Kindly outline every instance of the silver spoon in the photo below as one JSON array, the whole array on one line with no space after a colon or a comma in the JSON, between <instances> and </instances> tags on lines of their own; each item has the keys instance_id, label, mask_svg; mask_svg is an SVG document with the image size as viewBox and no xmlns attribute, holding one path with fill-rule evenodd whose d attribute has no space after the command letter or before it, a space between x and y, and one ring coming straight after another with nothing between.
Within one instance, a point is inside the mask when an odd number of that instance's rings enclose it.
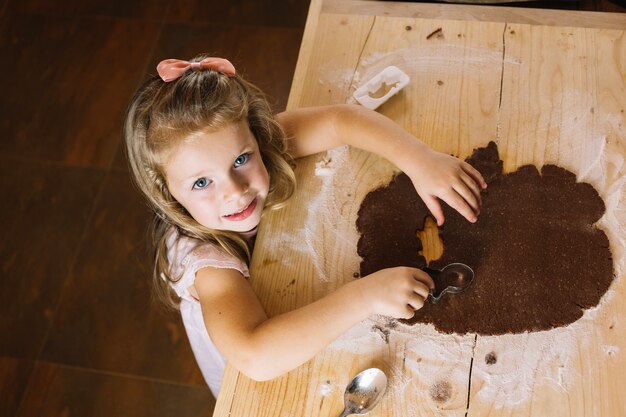
<instances>
[{"instance_id":1,"label":"silver spoon","mask_svg":"<svg viewBox=\"0 0 626 417\"><path fill-rule=\"evenodd\" d=\"M424 271L428 273L433 279L436 286L436 290L430 290L427 300L430 300L432 304L436 304L446 293L456 294L461 292L471 285L474 279L474 271L467 265L460 263L450 263L440 270L429 268L424 268ZM434 294L438 291L437 295Z\"/></svg>"},{"instance_id":2,"label":"silver spoon","mask_svg":"<svg viewBox=\"0 0 626 417\"><path fill-rule=\"evenodd\" d=\"M379 401L385 392L387 385L387 378L384 372L377 368L369 368L355 376L347 387L344 396L345 408L339 417L344 417L354 414L364 414L370 411Z\"/></svg>"}]
</instances>

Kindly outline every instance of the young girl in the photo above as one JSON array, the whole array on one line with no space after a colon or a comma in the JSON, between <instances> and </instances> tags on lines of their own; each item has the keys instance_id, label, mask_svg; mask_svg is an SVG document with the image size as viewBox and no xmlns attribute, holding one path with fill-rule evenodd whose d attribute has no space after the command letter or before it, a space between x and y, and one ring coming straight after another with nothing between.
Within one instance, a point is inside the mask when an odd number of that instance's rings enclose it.
<instances>
[{"instance_id":1,"label":"young girl","mask_svg":"<svg viewBox=\"0 0 626 417\"><path fill-rule=\"evenodd\" d=\"M438 197L457 210L471 222L476 221L480 206L480 191L486 184L480 174L469 165L451 156L433 151L384 116L357 106L342 105L286 111L274 117L262 93L238 75L231 63L224 59L199 56L191 61L165 60L157 67L160 77L152 76L137 91L129 107L125 128L126 147L134 179L156 213L154 230L156 247L154 282L157 295L172 307L178 305L196 359L211 390L217 396L226 360L243 373L256 380L267 380L283 374L308 360L353 325L375 314L409 319L423 304L434 282L421 270L404 267L386 269L354 281L310 305L269 319L248 282L248 265L256 231L264 211L283 206L294 190L295 178L290 164L291 160L345 144L352 145L385 157L406 173L440 225L445 221Z\"/></svg>"}]
</instances>

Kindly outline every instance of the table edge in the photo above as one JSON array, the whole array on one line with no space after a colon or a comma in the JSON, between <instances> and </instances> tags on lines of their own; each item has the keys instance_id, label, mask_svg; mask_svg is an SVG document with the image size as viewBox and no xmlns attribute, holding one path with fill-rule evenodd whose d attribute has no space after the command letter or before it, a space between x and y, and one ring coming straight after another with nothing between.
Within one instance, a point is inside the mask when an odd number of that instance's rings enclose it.
<instances>
[{"instance_id":1,"label":"table edge","mask_svg":"<svg viewBox=\"0 0 626 417\"><path fill-rule=\"evenodd\" d=\"M566 27L573 27L626 30L626 14L602 12L524 8L464 4L434 3L415 3L365 0L318 0L323 2L320 13L381 16L392 17L407 17L433 19L483 21Z\"/></svg>"}]
</instances>

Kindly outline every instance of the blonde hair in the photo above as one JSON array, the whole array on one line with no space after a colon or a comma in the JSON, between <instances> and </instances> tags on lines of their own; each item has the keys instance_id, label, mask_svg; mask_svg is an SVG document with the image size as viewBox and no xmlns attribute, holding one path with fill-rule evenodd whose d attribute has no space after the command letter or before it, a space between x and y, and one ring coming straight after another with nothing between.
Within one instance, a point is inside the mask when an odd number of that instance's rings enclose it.
<instances>
[{"instance_id":1,"label":"blonde hair","mask_svg":"<svg viewBox=\"0 0 626 417\"><path fill-rule=\"evenodd\" d=\"M164 302L165 306L175 308L179 302L170 285L181 277L174 276L167 255L167 240L172 227L178 231L178 236L187 236L197 239L198 243L207 242L218 245L230 254L247 263L250 259L250 249L245 239L237 232L209 229L198 223L178 201L169 193L162 163L164 154L194 132L215 131L231 123L246 120L257 141L262 159L269 173L270 183L265 208L278 208L283 206L295 190L295 177L282 128L275 119L264 95L259 89L239 76L229 77L213 70L189 71L173 82L165 83L157 76L152 76L143 83L132 98L127 114L124 131L127 155L134 181L151 206L155 213L152 229L154 248L153 292L156 298ZM206 55L196 56L192 61L201 61Z\"/></svg>"}]
</instances>

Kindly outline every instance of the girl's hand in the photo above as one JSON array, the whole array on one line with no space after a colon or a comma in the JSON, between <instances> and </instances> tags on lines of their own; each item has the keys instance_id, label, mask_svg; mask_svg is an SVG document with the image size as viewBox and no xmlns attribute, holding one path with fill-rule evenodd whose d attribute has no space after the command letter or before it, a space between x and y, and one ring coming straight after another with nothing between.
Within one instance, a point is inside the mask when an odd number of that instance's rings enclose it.
<instances>
[{"instance_id":1,"label":"girl's hand","mask_svg":"<svg viewBox=\"0 0 626 417\"><path fill-rule=\"evenodd\" d=\"M482 176L477 170L467 163L447 154L441 153L429 148L425 150L422 149L419 157L414 164L404 171L411 179L418 193L435 218L440 227L444 222L444 216L439 199L444 201L471 222L476 222L480 211L481 201L480 190L488 187Z\"/></svg>"},{"instance_id":2,"label":"girl's hand","mask_svg":"<svg viewBox=\"0 0 626 417\"><path fill-rule=\"evenodd\" d=\"M380 155L394 164L411 178L416 190L440 226L445 222L439 199L443 200L471 222L475 222L480 211L480 189L488 187L480 173L468 164L454 157L434 151L390 119L381 114L357 105L340 104L331 106L304 108L284 112L277 116L288 138L289 152L295 158L309 155L346 144Z\"/></svg>"},{"instance_id":3,"label":"girl's hand","mask_svg":"<svg viewBox=\"0 0 626 417\"><path fill-rule=\"evenodd\" d=\"M353 282L359 286L361 296L365 303L371 310L371 314L378 314L397 318L410 319L418 309L422 308L425 300L429 294L429 289L434 289L434 283L431 277L421 269L406 267L395 267L381 270Z\"/></svg>"}]
</instances>

